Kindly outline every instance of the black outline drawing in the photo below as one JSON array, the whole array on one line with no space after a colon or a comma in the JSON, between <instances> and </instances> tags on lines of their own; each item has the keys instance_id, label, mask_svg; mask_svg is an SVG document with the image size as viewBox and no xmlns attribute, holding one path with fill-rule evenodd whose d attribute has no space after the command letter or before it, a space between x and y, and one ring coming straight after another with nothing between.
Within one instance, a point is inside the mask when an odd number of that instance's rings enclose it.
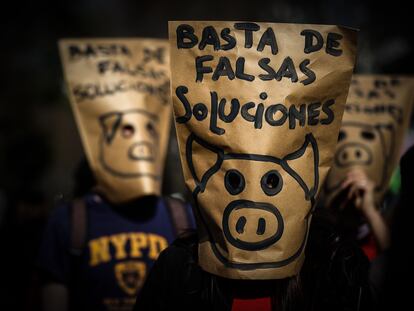
<instances>
[{"instance_id":1,"label":"black outline drawing","mask_svg":"<svg viewBox=\"0 0 414 311\"><path fill-rule=\"evenodd\" d=\"M138 142L131 145L128 149L128 158L130 158L132 160L138 160L143 161L154 162L155 160L155 159L154 155L148 156L138 156L134 155L134 148L141 146L143 146L149 148L150 150L154 150L151 143L147 142L143 141L145 142Z\"/></svg>"},{"instance_id":2,"label":"black outline drawing","mask_svg":"<svg viewBox=\"0 0 414 311\"><path fill-rule=\"evenodd\" d=\"M336 151L334 159L334 163L339 167L345 167L352 166L359 163L362 165L369 165L372 163L373 159L373 155L371 150L365 145L361 143L357 143L351 142L350 143L346 143L342 146ZM357 160L351 161L347 161L347 164L343 164L339 158L342 153L346 148L353 147L353 146L358 147L362 149L367 153L368 157L365 161Z\"/></svg>"},{"instance_id":3,"label":"black outline drawing","mask_svg":"<svg viewBox=\"0 0 414 311\"><path fill-rule=\"evenodd\" d=\"M143 51L144 56L143 61L143 63L147 63L153 60L157 61L160 64L164 64L165 54L165 48L163 47L157 47L156 49L144 48Z\"/></svg>"},{"instance_id":4,"label":"black outline drawing","mask_svg":"<svg viewBox=\"0 0 414 311\"><path fill-rule=\"evenodd\" d=\"M158 123L159 119L158 116L147 111L140 109L128 109L130 110L118 111L114 111L108 112L99 116L98 120L100 125L102 129L102 136L99 141L99 160L102 166L106 171L115 176L123 178L129 178L146 177L151 178L155 180L160 180L160 176L158 175L146 173L126 173L120 172L113 168L105 161L103 149L105 144L110 145L113 139L121 124L122 119L123 115L131 113L139 113L144 115L154 122ZM142 141L133 143L128 149L127 154L129 159L133 161L147 161L152 162L155 160L155 156L149 157L137 157L132 154L132 148L138 145L143 144L150 144L150 142ZM105 122L108 118L113 116L117 118L110 129ZM153 137L157 140L158 135Z\"/></svg>"},{"instance_id":5,"label":"black outline drawing","mask_svg":"<svg viewBox=\"0 0 414 311\"><path fill-rule=\"evenodd\" d=\"M374 125L368 124L361 122L357 122L352 121L348 122L343 122L341 130L345 127L358 127L370 131L374 131L377 133L380 140L384 162L382 166L382 172L381 179L378 185L375 186L375 190L376 192L380 191L385 186L386 178L388 171L388 165L395 151L395 129L393 123L383 124L385 123L379 123ZM335 154L334 161L335 165L341 168L345 167L337 162L337 158L340 150L353 145L357 145L363 148L368 151L369 157L369 161L368 161L362 165L370 165L374 158L374 154L367 146L360 143L351 142L347 143L345 137L344 145L337 149ZM327 193L335 191L340 187L342 181L341 179L338 183L330 187L326 181L324 189ZM383 130L388 130L391 134L389 149L387 151L386 141L384 136Z\"/></svg>"},{"instance_id":6,"label":"black outline drawing","mask_svg":"<svg viewBox=\"0 0 414 311\"><path fill-rule=\"evenodd\" d=\"M280 192L282 190L283 184L283 180L280 174L277 170L270 170L272 171L268 171L265 175L262 176L261 181L261 187L264 193L269 196L273 196ZM278 179L278 183L276 187L274 188L269 188L267 182L267 178L272 174L273 174L277 175Z\"/></svg>"},{"instance_id":7,"label":"black outline drawing","mask_svg":"<svg viewBox=\"0 0 414 311\"><path fill-rule=\"evenodd\" d=\"M278 268L289 264L299 257L305 247L308 234L310 216L315 206L315 201L314 197L317 192L319 184L319 152L317 142L312 133L306 134L304 143L299 149L289 154L282 158L266 155L241 153L225 153L222 149L207 142L191 133L188 138L186 144L186 158L188 167L196 185L192 192L195 203L196 211L206 230L212 250L216 257L227 267L242 270L248 270ZM215 244L214 236L202 215L197 199L198 194L205 191L208 180L212 176L220 169L223 161L232 159L269 162L280 165L289 175L295 179L303 190L307 201L311 201L312 206L305 218L306 222L305 234L301 244L295 253L286 259L275 262L255 263L241 263L229 262L225 256L221 253ZM289 166L288 161L300 158L305 152L310 144L314 157L314 180L313 185L309 188L301 177ZM264 240L263 244L257 243L241 243L232 237L228 231L226 238L233 245L242 249L249 250L259 250L264 249L275 243L281 238L284 228L284 221L276 207L270 204L272 211L278 221L278 227L277 232L268 239ZM196 173L192 158L193 152L192 147L193 141L216 154L217 158L215 164L211 167L199 178ZM243 201L251 207L264 209L265 203L261 203L244 200ZM235 207L231 204L238 201L233 201L226 207L225 214L229 216L232 211ZM228 226L224 223L223 232L228 230ZM266 212L270 206L266 206ZM223 215L223 222L225 221L224 214Z\"/></svg>"},{"instance_id":8,"label":"black outline drawing","mask_svg":"<svg viewBox=\"0 0 414 311\"><path fill-rule=\"evenodd\" d=\"M284 229L284 222L281 214L279 210L273 205L269 203L265 202L257 202L246 200L236 200L231 202L230 202L224 210L223 215L222 224L223 232L227 240L234 246L239 249L251 251L262 250L277 242L281 237L283 233ZM278 227L275 233L270 237L261 241L257 242L251 242L241 241L240 239L234 238L230 232L229 225L229 220L231 213L235 210L244 209L242 208L254 209L258 209L263 210L270 213L274 215L277 220Z\"/></svg>"},{"instance_id":9,"label":"black outline drawing","mask_svg":"<svg viewBox=\"0 0 414 311\"><path fill-rule=\"evenodd\" d=\"M239 171L234 169L229 169L231 170L226 171L224 182L226 190L232 195L236 195L240 193L244 190L245 186L245 179L243 175ZM229 179L230 177L231 179L230 174L234 174L238 176L240 179L239 185L235 188L234 185L232 185Z\"/></svg>"}]
</instances>

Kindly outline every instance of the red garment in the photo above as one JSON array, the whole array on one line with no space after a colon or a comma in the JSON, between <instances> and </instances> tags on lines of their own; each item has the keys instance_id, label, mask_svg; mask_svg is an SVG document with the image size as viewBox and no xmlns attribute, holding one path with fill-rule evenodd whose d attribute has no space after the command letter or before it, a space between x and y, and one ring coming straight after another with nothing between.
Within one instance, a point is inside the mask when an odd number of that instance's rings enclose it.
<instances>
[{"instance_id":1,"label":"red garment","mask_svg":"<svg viewBox=\"0 0 414 311\"><path fill-rule=\"evenodd\" d=\"M363 251L370 261L371 261L376 258L378 254L378 250L376 242L374 237L373 234L370 234L366 239L361 246L361 247Z\"/></svg>"},{"instance_id":2,"label":"red garment","mask_svg":"<svg viewBox=\"0 0 414 311\"><path fill-rule=\"evenodd\" d=\"M234 298L233 300L232 307L231 311L271 311L271 297L260 297L262 298L250 299L242 299Z\"/></svg>"}]
</instances>

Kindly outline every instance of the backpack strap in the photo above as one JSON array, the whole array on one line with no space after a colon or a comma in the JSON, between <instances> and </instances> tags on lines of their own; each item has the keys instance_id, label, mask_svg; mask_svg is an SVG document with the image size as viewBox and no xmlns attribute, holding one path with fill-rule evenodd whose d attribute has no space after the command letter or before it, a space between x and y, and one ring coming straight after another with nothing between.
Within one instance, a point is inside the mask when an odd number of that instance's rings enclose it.
<instances>
[{"instance_id":1,"label":"backpack strap","mask_svg":"<svg viewBox=\"0 0 414 311\"><path fill-rule=\"evenodd\" d=\"M170 216L173 226L175 235L178 236L185 232L190 228L190 224L189 217L187 210L187 206L183 200L172 197L166 197L165 199L166 203Z\"/></svg>"},{"instance_id":2,"label":"backpack strap","mask_svg":"<svg viewBox=\"0 0 414 311\"><path fill-rule=\"evenodd\" d=\"M77 294L76 293L81 281L80 277L81 273L80 269L82 260L82 255L84 252L87 241L87 208L86 203L83 198L78 198L73 200L72 204L69 207L70 233L69 250L68 248L69 253L70 267L68 284L69 292L69 310L78 310Z\"/></svg>"},{"instance_id":3,"label":"backpack strap","mask_svg":"<svg viewBox=\"0 0 414 311\"><path fill-rule=\"evenodd\" d=\"M70 253L76 256L80 256L85 246L87 237L87 210L85 201L81 198L74 200L70 210L71 215L70 216L71 223L70 232L71 232L70 239Z\"/></svg>"}]
</instances>

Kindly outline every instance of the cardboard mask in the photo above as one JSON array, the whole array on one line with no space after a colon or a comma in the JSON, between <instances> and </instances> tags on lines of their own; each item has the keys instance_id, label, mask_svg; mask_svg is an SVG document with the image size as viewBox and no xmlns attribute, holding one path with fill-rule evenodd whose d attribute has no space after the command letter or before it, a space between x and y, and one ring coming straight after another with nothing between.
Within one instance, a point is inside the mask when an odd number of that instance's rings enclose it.
<instances>
[{"instance_id":1,"label":"cardboard mask","mask_svg":"<svg viewBox=\"0 0 414 311\"><path fill-rule=\"evenodd\" d=\"M386 191L393 172L398 162L405 133L408 129L414 97L414 78L380 75L354 75L344 113L343 122L338 138L338 143L333 166L328 176L325 188L328 202L335 197L348 171L355 167L362 168L375 183L375 194L376 202L380 203Z\"/></svg>"},{"instance_id":2,"label":"cardboard mask","mask_svg":"<svg viewBox=\"0 0 414 311\"><path fill-rule=\"evenodd\" d=\"M192 22L169 22L169 29L173 103L181 158L186 184L193 194L196 204L195 210L199 233L199 263L204 270L225 277L239 279L271 279L288 277L298 273L304 260L304 253L312 211L317 194L331 164L355 59L356 43L356 31L335 26L229 22Z\"/></svg>"},{"instance_id":3,"label":"cardboard mask","mask_svg":"<svg viewBox=\"0 0 414 311\"><path fill-rule=\"evenodd\" d=\"M87 158L97 180L97 190L101 192L113 203L122 203L146 195L159 195L170 126L171 106L169 98L169 69L168 44L167 40L147 39L69 39L60 41L59 46L71 103Z\"/></svg>"}]
</instances>

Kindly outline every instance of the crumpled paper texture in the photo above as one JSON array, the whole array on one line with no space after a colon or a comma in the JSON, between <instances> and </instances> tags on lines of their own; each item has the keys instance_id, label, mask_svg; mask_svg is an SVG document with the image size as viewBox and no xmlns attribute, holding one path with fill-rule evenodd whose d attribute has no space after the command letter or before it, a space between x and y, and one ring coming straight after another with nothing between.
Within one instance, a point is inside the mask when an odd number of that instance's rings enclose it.
<instances>
[{"instance_id":1,"label":"crumpled paper texture","mask_svg":"<svg viewBox=\"0 0 414 311\"><path fill-rule=\"evenodd\" d=\"M332 162L356 56L356 31L344 27L321 25L194 21L169 21L169 31L172 79L171 89L181 158L186 184L193 194L196 204L195 210L200 238L199 247L199 263L204 270L220 276L236 279L277 279L296 275L302 267L312 208Z\"/></svg>"},{"instance_id":2,"label":"crumpled paper texture","mask_svg":"<svg viewBox=\"0 0 414 311\"><path fill-rule=\"evenodd\" d=\"M169 95L169 69L168 40L133 38L135 39L66 39L59 42L60 53L67 85L69 97L86 155L97 181L97 191L103 194L111 203L124 203L146 195L159 195L161 190L162 174L167 148L172 108Z\"/></svg>"}]
</instances>

